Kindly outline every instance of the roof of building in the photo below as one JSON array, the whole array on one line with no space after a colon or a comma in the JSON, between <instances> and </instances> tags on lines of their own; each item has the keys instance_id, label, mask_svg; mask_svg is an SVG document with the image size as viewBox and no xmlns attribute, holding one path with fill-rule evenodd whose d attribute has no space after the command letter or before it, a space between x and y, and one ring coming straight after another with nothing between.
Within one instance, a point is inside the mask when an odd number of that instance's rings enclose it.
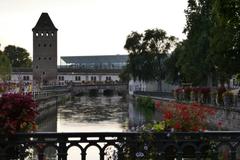
<instances>
[{"instance_id":1,"label":"roof of building","mask_svg":"<svg viewBox=\"0 0 240 160\"><path fill-rule=\"evenodd\" d=\"M49 13L42 13L37 23L33 29L31 30L36 31L40 31L38 30L43 31L50 31L48 30L52 31L56 31L58 30L54 25L51 19L48 14Z\"/></svg>"},{"instance_id":2,"label":"roof of building","mask_svg":"<svg viewBox=\"0 0 240 160\"><path fill-rule=\"evenodd\" d=\"M90 63L118 63L127 62L128 58L128 55L103 55L99 56L64 56L60 58L66 63L69 64L73 64Z\"/></svg>"}]
</instances>

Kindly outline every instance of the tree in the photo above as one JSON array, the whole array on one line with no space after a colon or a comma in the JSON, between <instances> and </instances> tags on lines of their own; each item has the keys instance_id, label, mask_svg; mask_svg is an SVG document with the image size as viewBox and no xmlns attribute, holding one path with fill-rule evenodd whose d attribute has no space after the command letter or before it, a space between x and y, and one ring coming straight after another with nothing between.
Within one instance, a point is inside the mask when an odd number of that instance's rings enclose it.
<instances>
[{"instance_id":1,"label":"tree","mask_svg":"<svg viewBox=\"0 0 240 160\"><path fill-rule=\"evenodd\" d=\"M209 44L210 44L209 40L210 32L212 24L211 17L211 12L212 0L188 0L188 7L185 11L186 15L186 25L184 29L184 33L187 34L187 38L182 44L182 52L179 57L177 61L177 66L179 66L181 71L181 75L184 76L186 82L190 82L194 85L207 85L207 78L211 73L213 69L212 64L207 62L206 59L209 53Z\"/></svg>"},{"instance_id":2,"label":"tree","mask_svg":"<svg viewBox=\"0 0 240 160\"><path fill-rule=\"evenodd\" d=\"M11 65L9 60L8 57L3 54L1 50L0 51L0 81L7 82L5 81L9 80L11 73Z\"/></svg>"},{"instance_id":3,"label":"tree","mask_svg":"<svg viewBox=\"0 0 240 160\"><path fill-rule=\"evenodd\" d=\"M240 0L229 0L225 1L221 0L214 0L213 6L212 8L212 12L214 24L212 28L212 34L210 38L210 53L208 57L208 61L214 65L219 77L221 84L222 84L232 77L232 75L236 74L240 72L239 66L240 58Z\"/></svg>"},{"instance_id":4,"label":"tree","mask_svg":"<svg viewBox=\"0 0 240 160\"><path fill-rule=\"evenodd\" d=\"M133 32L129 35L128 36L124 47L129 53L128 68L129 72L134 79L144 80L145 81L149 81L153 80L159 82L159 84L158 88L161 92L161 82L164 78L164 70L165 72L164 63L165 58L166 59L167 55L171 49L172 49L175 44L176 40L176 38L172 36L167 36L166 32L160 29L149 29L144 32L144 34L140 34L136 32Z\"/></svg>"},{"instance_id":5,"label":"tree","mask_svg":"<svg viewBox=\"0 0 240 160\"><path fill-rule=\"evenodd\" d=\"M123 82L129 82L130 78L129 69L128 64L122 71L119 75L120 80Z\"/></svg>"},{"instance_id":6,"label":"tree","mask_svg":"<svg viewBox=\"0 0 240 160\"><path fill-rule=\"evenodd\" d=\"M165 61L164 65L166 69L166 73L165 80L170 83L175 84L180 84L183 79L179 76L181 76L180 67L181 69L181 64L177 64L179 57L183 54L184 48L183 43L185 42L179 42L176 47L175 49L168 57Z\"/></svg>"},{"instance_id":7,"label":"tree","mask_svg":"<svg viewBox=\"0 0 240 160\"><path fill-rule=\"evenodd\" d=\"M31 67L32 63L32 61L29 57L29 54L26 49L19 47L18 47L11 45L7 45L9 46L5 47L4 52L5 56L6 54L9 59L12 65L12 67Z\"/></svg>"}]
</instances>

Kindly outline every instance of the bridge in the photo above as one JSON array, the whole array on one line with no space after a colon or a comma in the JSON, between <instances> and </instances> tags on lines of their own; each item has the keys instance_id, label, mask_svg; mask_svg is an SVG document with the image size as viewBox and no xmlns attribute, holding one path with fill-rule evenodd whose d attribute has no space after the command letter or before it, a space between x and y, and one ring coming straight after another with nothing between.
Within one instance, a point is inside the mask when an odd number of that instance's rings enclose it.
<instances>
[{"instance_id":1,"label":"bridge","mask_svg":"<svg viewBox=\"0 0 240 160\"><path fill-rule=\"evenodd\" d=\"M105 132L97 133L18 133L15 135L0 135L0 159L3 160L17 159L22 160L31 156L31 151L35 151L36 159L43 160L47 158L46 150L51 148L53 151L51 158L62 160L68 160L68 151L72 147L77 147L81 156L80 160L88 160L89 151L87 150L91 147L95 147L98 151L97 155L100 160L110 159L127 160L125 159L147 160L151 159L158 160L171 160L194 159L198 160L207 159L218 160L216 159L235 160L239 159L239 142L240 132L220 132L216 131L214 132L172 132L150 133L123 133L111 132L103 133Z\"/></svg>"},{"instance_id":2,"label":"bridge","mask_svg":"<svg viewBox=\"0 0 240 160\"><path fill-rule=\"evenodd\" d=\"M123 94L127 94L128 92L128 84L126 83L117 83L113 82L105 83L100 83L94 82L96 83L85 84L87 83L72 83L71 85L71 89L72 95L77 95L83 93L92 93L90 92L99 93L112 93Z\"/></svg>"}]
</instances>

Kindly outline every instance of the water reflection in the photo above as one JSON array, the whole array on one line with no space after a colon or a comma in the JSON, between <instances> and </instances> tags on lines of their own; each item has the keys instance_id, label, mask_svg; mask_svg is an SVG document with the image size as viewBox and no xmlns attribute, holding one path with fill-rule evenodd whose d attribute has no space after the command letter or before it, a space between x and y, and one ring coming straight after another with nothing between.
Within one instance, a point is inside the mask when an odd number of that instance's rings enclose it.
<instances>
[{"instance_id":1,"label":"water reflection","mask_svg":"<svg viewBox=\"0 0 240 160\"><path fill-rule=\"evenodd\" d=\"M95 97L81 96L83 97L78 97L74 99L74 101L68 104L63 106L59 106L58 115L58 132L74 132L78 131L85 132L110 131L123 131L127 129L126 125L128 118L128 100L123 98L119 96L108 97L104 96Z\"/></svg>"},{"instance_id":2,"label":"water reflection","mask_svg":"<svg viewBox=\"0 0 240 160\"><path fill-rule=\"evenodd\" d=\"M138 107L134 101L120 96L114 96L110 97L104 96L93 97L85 96L75 97L73 101L69 102L64 105L59 105L57 115L49 117L48 121L56 122L57 117L57 132L123 132L131 130L131 129L153 120L159 120L162 114L156 111L154 112L147 111ZM95 160L99 159L99 150L93 147L88 149L87 160ZM72 148L68 150L68 159L75 160L79 159L80 155L80 150L77 148L72 147ZM57 152L50 152L52 153L47 155L53 155ZM51 130L43 130L46 131L53 131ZM56 126L50 125L54 128ZM43 128L47 129L48 127Z\"/></svg>"}]
</instances>

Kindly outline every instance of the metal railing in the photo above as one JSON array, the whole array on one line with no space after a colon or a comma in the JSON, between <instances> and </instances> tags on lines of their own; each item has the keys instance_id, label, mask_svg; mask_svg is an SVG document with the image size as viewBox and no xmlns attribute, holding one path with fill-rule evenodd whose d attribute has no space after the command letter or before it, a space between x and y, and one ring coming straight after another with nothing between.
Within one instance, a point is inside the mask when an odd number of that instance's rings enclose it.
<instances>
[{"instance_id":1,"label":"metal railing","mask_svg":"<svg viewBox=\"0 0 240 160\"><path fill-rule=\"evenodd\" d=\"M18 159L23 160L30 155L32 149L34 148L38 160L44 160L47 156L45 152L48 147L54 147L55 159L62 160L68 160L68 150L72 147L77 147L81 152L81 160L87 160L88 149L93 146L97 148L99 152L98 159L102 160L106 159L125 160L150 160L148 159L157 160L175 160L173 159L181 160L184 158L193 158L198 160L203 159L229 159L234 160L239 159L240 147L240 132L218 132L180 133L176 132L152 133L107 133L17 133L16 135L8 136L0 136L0 160Z\"/></svg>"},{"instance_id":2,"label":"metal railing","mask_svg":"<svg viewBox=\"0 0 240 160\"><path fill-rule=\"evenodd\" d=\"M149 96L154 97L158 97L165 98L174 99L173 93L171 92L155 92L141 91L136 91L135 90L134 95Z\"/></svg>"}]
</instances>

